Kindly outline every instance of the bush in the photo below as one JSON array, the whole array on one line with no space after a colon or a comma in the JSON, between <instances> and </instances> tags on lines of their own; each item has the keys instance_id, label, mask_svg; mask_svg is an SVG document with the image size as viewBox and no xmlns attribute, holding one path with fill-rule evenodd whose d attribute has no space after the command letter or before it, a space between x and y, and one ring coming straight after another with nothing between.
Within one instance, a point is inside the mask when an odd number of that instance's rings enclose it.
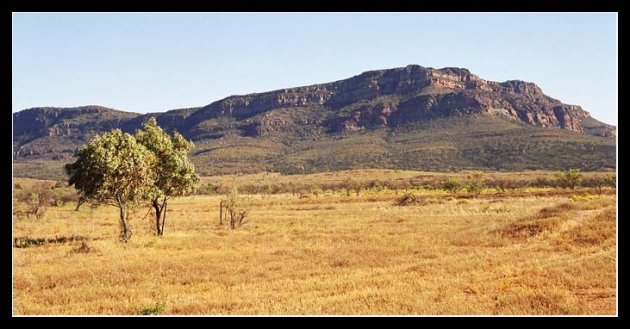
<instances>
[{"instance_id":1,"label":"bush","mask_svg":"<svg viewBox=\"0 0 630 329\"><path fill-rule=\"evenodd\" d=\"M601 195L605 187L609 187L614 188L616 187L616 176L614 173L608 175L604 177L596 177L586 178L581 182L581 186L587 187L591 187L595 188L596 192Z\"/></svg>"},{"instance_id":2,"label":"bush","mask_svg":"<svg viewBox=\"0 0 630 329\"><path fill-rule=\"evenodd\" d=\"M582 179L582 174L579 169L570 169L562 173L557 174L558 180L560 186L567 187L571 189L575 189L576 186L578 186Z\"/></svg>"},{"instance_id":3,"label":"bush","mask_svg":"<svg viewBox=\"0 0 630 329\"><path fill-rule=\"evenodd\" d=\"M200 195L208 195L217 194L218 192L219 186L215 186L209 183L205 184L207 185L202 185L197 189L196 193Z\"/></svg>"},{"instance_id":4,"label":"bush","mask_svg":"<svg viewBox=\"0 0 630 329\"><path fill-rule=\"evenodd\" d=\"M165 303L161 302L156 302L155 305L151 306L152 307L145 308L139 311L139 315L158 315L162 314L165 310Z\"/></svg>"},{"instance_id":5,"label":"bush","mask_svg":"<svg viewBox=\"0 0 630 329\"><path fill-rule=\"evenodd\" d=\"M537 177L537 178L530 182L528 186L540 188L551 187L558 187L559 184L558 181L551 180L544 177Z\"/></svg>"},{"instance_id":6,"label":"bush","mask_svg":"<svg viewBox=\"0 0 630 329\"><path fill-rule=\"evenodd\" d=\"M62 206L63 206L67 203L72 202L78 202L79 197L76 193L72 192L70 192L62 194L58 200L61 205Z\"/></svg>"},{"instance_id":7,"label":"bush","mask_svg":"<svg viewBox=\"0 0 630 329\"><path fill-rule=\"evenodd\" d=\"M52 203L54 201L52 192L47 188L43 186L37 186L32 189L28 190L23 190L16 195L18 201L24 203L27 208L27 213L30 215L34 215L38 220L44 216L47 209Z\"/></svg>"},{"instance_id":8,"label":"bush","mask_svg":"<svg viewBox=\"0 0 630 329\"><path fill-rule=\"evenodd\" d=\"M249 213L249 205L242 199L238 193L237 189L233 189L232 191L222 203L225 208L226 212L226 216L229 216L229 220L230 228L234 229L241 226L246 222L245 219Z\"/></svg>"},{"instance_id":9,"label":"bush","mask_svg":"<svg viewBox=\"0 0 630 329\"><path fill-rule=\"evenodd\" d=\"M477 196L482 192L485 187L485 182L483 178L483 173L479 172L475 172L477 173L473 173L468 176L468 180L469 180L466 186L467 191L473 195L473 196Z\"/></svg>"},{"instance_id":10,"label":"bush","mask_svg":"<svg viewBox=\"0 0 630 329\"><path fill-rule=\"evenodd\" d=\"M451 178L446 181L442 184L442 188L446 191L449 192L454 195L461 189L463 188L462 184L458 180Z\"/></svg>"}]
</instances>

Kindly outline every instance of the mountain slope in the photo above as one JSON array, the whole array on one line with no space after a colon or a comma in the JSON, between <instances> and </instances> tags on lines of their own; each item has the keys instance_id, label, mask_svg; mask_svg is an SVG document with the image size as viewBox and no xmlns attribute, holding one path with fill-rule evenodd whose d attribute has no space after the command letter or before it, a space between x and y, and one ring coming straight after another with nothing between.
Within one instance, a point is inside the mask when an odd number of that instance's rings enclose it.
<instances>
[{"instance_id":1,"label":"mountain slope","mask_svg":"<svg viewBox=\"0 0 630 329\"><path fill-rule=\"evenodd\" d=\"M297 172L376 167L435 170L482 168L513 170L528 169L558 169L572 167L595 170L615 167L615 127L599 122L578 106L565 104L544 94L535 84L514 80L501 83L483 80L465 69L455 68L434 69L411 65L403 68L365 72L352 78L329 83L226 98L203 107L142 115L93 106L67 109L39 108L25 110L14 114L14 154L16 174L29 176L46 175L61 177L60 165L70 160L74 149L89 140L94 134L117 127L132 133L148 116L156 116L160 125L171 131L177 130L197 144L192 158L203 174L265 171Z\"/></svg>"}]
</instances>

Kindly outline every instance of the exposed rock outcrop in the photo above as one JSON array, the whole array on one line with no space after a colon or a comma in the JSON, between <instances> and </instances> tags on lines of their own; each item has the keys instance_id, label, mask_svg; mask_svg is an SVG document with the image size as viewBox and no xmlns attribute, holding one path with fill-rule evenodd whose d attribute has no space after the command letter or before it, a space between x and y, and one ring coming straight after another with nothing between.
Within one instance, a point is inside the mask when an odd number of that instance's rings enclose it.
<instances>
[{"instance_id":1,"label":"exposed rock outcrop","mask_svg":"<svg viewBox=\"0 0 630 329\"><path fill-rule=\"evenodd\" d=\"M133 133L148 116L156 116L160 125L171 131L176 130L193 140L221 138L227 131L235 131L244 136L300 136L312 131L327 133L353 132L380 126L394 128L401 125L444 117L457 117L467 115L483 115L496 116L526 125L558 128L608 138L615 138L615 127L604 124L594 119L579 106L566 104L548 96L535 84L517 80L501 82L487 81L473 74L468 69L450 67L439 69L428 68L416 65L385 70L369 71L348 79L328 83L241 96L231 96L206 106L144 115L118 111L98 106L86 106L74 108L33 108L13 114L14 157L33 157L60 153L52 150L71 150L96 133L118 128ZM50 145L63 141L63 148L55 148Z\"/></svg>"}]
</instances>

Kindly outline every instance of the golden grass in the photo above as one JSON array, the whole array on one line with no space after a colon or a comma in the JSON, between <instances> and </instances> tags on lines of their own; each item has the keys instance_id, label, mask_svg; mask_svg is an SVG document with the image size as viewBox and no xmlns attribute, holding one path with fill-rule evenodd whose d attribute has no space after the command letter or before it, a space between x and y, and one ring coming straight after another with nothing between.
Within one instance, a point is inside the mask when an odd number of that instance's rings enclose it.
<instances>
[{"instance_id":1,"label":"golden grass","mask_svg":"<svg viewBox=\"0 0 630 329\"><path fill-rule=\"evenodd\" d=\"M65 236L88 236L88 242L53 243L14 249L14 314L461 314L616 314L615 195L609 195L572 201L565 195L520 195L511 197L489 196L472 199L451 198L441 191L426 191L415 193L428 202L422 205L392 206L398 196L393 191L347 196L329 194L301 198L292 195L250 196L252 208L248 223L234 231L218 224L219 196L193 196L174 200L169 208L164 237L152 236L150 215L142 221L147 209L139 209L132 221L134 234L129 244L118 243L117 209L83 207L77 212L72 205L50 209L43 219L14 218L14 237L49 238ZM516 236L501 233L529 221L535 223L556 218L558 222L533 235Z\"/></svg>"}]
</instances>

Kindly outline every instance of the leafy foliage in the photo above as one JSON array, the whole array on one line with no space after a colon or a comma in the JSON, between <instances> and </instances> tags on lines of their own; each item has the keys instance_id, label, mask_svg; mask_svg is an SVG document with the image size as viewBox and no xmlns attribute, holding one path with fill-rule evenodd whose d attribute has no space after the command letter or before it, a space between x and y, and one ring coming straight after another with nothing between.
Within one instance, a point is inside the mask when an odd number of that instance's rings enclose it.
<instances>
[{"instance_id":1,"label":"leafy foliage","mask_svg":"<svg viewBox=\"0 0 630 329\"><path fill-rule=\"evenodd\" d=\"M151 189L151 194L150 198L153 206L156 212L156 232L159 236L163 234L167 203L170 197L174 197L188 195L194 192L199 184L200 180L195 171L195 167L189 160L187 155L194 147L193 143L188 141L180 134L176 132L171 136L158 126L156 119L152 117L143 124L143 129L136 132L136 140L154 155L155 160L151 169L155 175L155 179Z\"/></svg>"},{"instance_id":2,"label":"leafy foliage","mask_svg":"<svg viewBox=\"0 0 630 329\"><path fill-rule=\"evenodd\" d=\"M194 148L194 144L186 139L180 134L176 132L171 136L158 126L156 119L152 117L143 124L143 130L138 130L135 136L137 141L153 153L156 159L153 169L156 175L156 179L154 183L155 190L154 192L161 196L181 196L188 195L195 191L199 182L199 177L195 172L195 168L186 155Z\"/></svg>"},{"instance_id":3,"label":"leafy foliage","mask_svg":"<svg viewBox=\"0 0 630 329\"><path fill-rule=\"evenodd\" d=\"M76 152L77 160L65 166L65 170L69 178L68 182L78 190L82 199L93 203L113 205L120 209L121 241L127 242L131 237L131 231L128 224L129 213L144 199L154 193L155 174L153 168L156 156L141 144L137 143L134 137L117 129L110 132L98 135Z\"/></svg>"},{"instance_id":4,"label":"leafy foliage","mask_svg":"<svg viewBox=\"0 0 630 329\"><path fill-rule=\"evenodd\" d=\"M483 177L483 173L480 172L476 172L469 175L468 176L468 181L466 185L466 190L474 196L478 196L483 190L485 187L485 181Z\"/></svg>"},{"instance_id":5,"label":"leafy foliage","mask_svg":"<svg viewBox=\"0 0 630 329\"><path fill-rule=\"evenodd\" d=\"M447 180L443 183L442 188L446 191L454 195L457 194L458 191L463 188L463 187L462 183L458 180L452 178Z\"/></svg>"},{"instance_id":6,"label":"leafy foliage","mask_svg":"<svg viewBox=\"0 0 630 329\"><path fill-rule=\"evenodd\" d=\"M559 180L562 186L565 186L571 189L575 189L576 186L581 182L582 178L582 174L579 169L570 169L558 175Z\"/></svg>"}]
</instances>

